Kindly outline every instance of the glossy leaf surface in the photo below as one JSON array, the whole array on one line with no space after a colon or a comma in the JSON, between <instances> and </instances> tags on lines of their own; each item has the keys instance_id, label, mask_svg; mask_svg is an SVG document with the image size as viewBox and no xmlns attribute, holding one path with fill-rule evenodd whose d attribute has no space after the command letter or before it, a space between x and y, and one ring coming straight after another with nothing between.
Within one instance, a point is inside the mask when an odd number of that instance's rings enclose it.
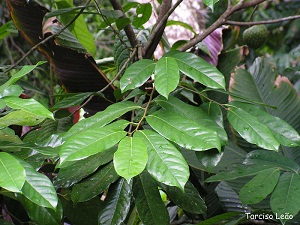
<instances>
[{"instance_id":1,"label":"glossy leaf surface","mask_svg":"<svg viewBox=\"0 0 300 225\"><path fill-rule=\"evenodd\" d=\"M166 98L168 98L169 94L176 89L177 85L178 85L180 76L179 75L179 69L176 60L170 57L161 57L156 64L154 75L154 84L157 91L160 94Z\"/></svg>"},{"instance_id":2,"label":"glossy leaf surface","mask_svg":"<svg viewBox=\"0 0 300 225\"><path fill-rule=\"evenodd\" d=\"M221 149L220 139L218 137L216 132L199 124L180 115L169 111L160 111L146 117L147 121L151 127L163 136L168 139L185 148L197 151L202 151L214 148Z\"/></svg>"},{"instance_id":3,"label":"glossy leaf surface","mask_svg":"<svg viewBox=\"0 0 300 225\"><path fill-rule=\"evenodd\" d=\"M223 74L215 67L208 63L206 61L199 57L194 54L183 52L173 51L166 54L165 53L165 57L170 57L174 58L177 62L180 71L182 72L194 80L208 87L218 89L225 89L225 82Z\"/></svg>"},{"instance_id":4,"label":"glossy leaf surface","mask_svg":"<svg viewBox=\"0 0 300 225\"><path fill-rule=\"evenodd\" d=\"M189 168L184 158L175 146L168 141L157 133L150 130L142 130L135 133L135 137L142 137L147 146L148 155L149 157L146 169L151 174L153 178L160 182L170 186L175 186L183 190L184 186L188 179L189 175Z\"/></svg>"},{"instance_id":5,"label":"glossy leaf surface","mask_svg":"<svg viewBox=\"0 0 300 225\"><path fill-rule=\"evenodd\" d=\"M60 149L60 166L62 167L63 163L69 161L77 161L106 150L110 148L116 144L127 135L124 129L128 124L128 122L123 120L118 121L104 127L100 128L95 127L84 130L74 135L66 140L63 144Z\"/></svg>"},{"instance_id":6,"label":"glossy leaf surface","mask_svg":"<svg viewBox=\"0 0 300 225\"><path fill-rule=\"evenodd\" d=\"M147 163L148 159L147 148L145 143L143 139L134 135L133 137L126 137L120 141L117 151L114 154L113 162L117 173L128 181L133 177L141 173L144 169Z\"/></svg>"},{"instance_id":7,"label":"glossy leaf surface","mask_svg":"<svg viewBox=\"0 0 300 225\"><path fill-rule=\"evenodd\" d=\"M5 152L0 152L0 185L1 187L13 192L21 192L22 187L25 182L26 178L25 174L25 170L18 160L9 154Z\"/></svg>"},{"instance_id":8,"label":"glossy leaf surface","mask_svg":"<svg viewBox=\"0 0 300 225\"><path fill-rule=\"evenodd\" d=\"M120 88L123 92L139 87L145 83L153 73L155 68L155 63L151 60L147 59L143 59L143 60L138 61L129 66L120 80Z\"/></svg>"}]
</instances>

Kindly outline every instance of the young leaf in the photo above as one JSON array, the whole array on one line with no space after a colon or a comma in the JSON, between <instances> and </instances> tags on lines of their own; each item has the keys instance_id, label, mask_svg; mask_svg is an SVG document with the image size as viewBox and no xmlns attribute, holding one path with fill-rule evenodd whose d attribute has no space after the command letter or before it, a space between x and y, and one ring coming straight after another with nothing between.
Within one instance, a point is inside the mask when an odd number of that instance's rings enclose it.
<instances>
[{"instance_id":1,"label":"young leaf","mask_svg":"<svg viewBox=\"0 0 300 225\"><path fill-rule=\"evenodd\" d=\"M176 187L171 187L169 186L163 187L167 193L168 196L171 200L173 202L179 207L188 212L194 214L201 214L205 213L207 208L204 201L199 194L198 190L195 188L191 182L187 182L184 188L184 191L179 189Z\"/></svg>"},{"instance_id":2,"label":"young leaf","mask_svg":"<svg viewBox=\"0 0 300 225\"><path fill-rule=\"evenodd\" d=\"M134 89L141 86L142 85L146 82L153 73L155 68L155 63L151 60L147 59L143 59L134 63L127 68L124 74L120 80L120 89L121 89L123 93L128 90Z\"/></svg>"},{"instance_id":3,"label":"young leaf","mask_svg":"<svg viewBox=\"0 0 300 225\"><path fill-rule=\"evenodd\" d=\"M141 173L144 169L147 163L148 159L147 148L145 143L143 139L142 138L133 136L134 137L126 137L120 141L119 145L118 146L118 150L115 152L113 160L116 171L119 175L123 177L128 181L133 177Z\"/></svg>"},{"instance_id":4,"label":"young leaf","mask_svg":"<svg viewBox=\"0 0 300 225\"><path fill-rule=\"evenodd\" d=\"M154 114L147 116L146 119L150 126L159 133L166 138L185 148L197 151L202 151L214 148L220 150L221 146L220 140L216 132L206 127L202 126L191 120L173 112L167 111L159 111Z\"/></svg>"},{"instance_id":5,"label":"young leaf","mask_svg":"<svg viewBox=\"0 0 300 225\"><path fill-rule=\"evenodd\" d=\"M46 207L55 210L57 206L58 202L58 198L56 192L52 183L44 174L37 172L35 170L30 164L22 160L19 160L20 164L25 168L26 180L22 188L22 192L24 196L34 203L41 207Z\"/></svg>"},{"instance_id":6,"label":"young leaf","mask_svg":"<svg viewBox=\"0 0 300 225\"><path fill-rule=\"evenodd\" d=\"M73 126L63 137L65 140L71 137L76 134L88 129L97 129L102 127L129 111L137 109L141 107L134 103L130 101L126 101L122 102L116 103L108 107L103 111L99 112L91 117L88 118L80 121Z\"/></svg>"},{"instance_id":7,"label":"young leaf","mask_svg":"<svg viewBox=\"0 0 300 225\"><path fill-rule=\"evenodd\" d=\"M135 203L139 217L144 224L159 225L169 225L170 221L168 212L162 200L157 187L156 183L150 175L145 171L133 179L133 195L135 199Z\"/></svg>"},{"instance_id":8,"label":"young leaf","mask_svg":"<svg viewBox=\"0 0 300 225\"><path fill-rule=\"evenodd\" d=\"M175 146L168 141L160 135L150 130L141 130L135 133L136 137L144 138L143 139L147 146L148 155L149 157L146 169L156 180L167 185L171 186L175 186L183 190L184 186L187 181L189 177L189 168L184 158Z\"/></svg>"},{"instance_id":9,"label":"young leaf","mask_svg":"<svg viewBox=\"0 0 300 225\"><path fill-rule=\"evenodd\" d=\"M277 151L279 147L279 144L268 127L267 127L262 123L254 116L250 114L244 110L240 108L238 108L232 107L227 113L227 117L229 121L232 126L245 140L258 146L265 149L271 150L275 150Z\"/></svg>"},{"instance_id":10,"label":"young leaf","mask_svg":"<svg viewBox=\"0 0 300 225\"><path fill-rule=\"evenodd\" d=\"M223 75L218 69L201 58L194 54L190 53L175 51L171 51L164 55L164 57L170 57L174 58L177 62L180 71L196 81L208 87L216 89L224 89L225 91L225 80Z\"/></svg>"},{"instance_id":11,"label":"young leaf","mask_svg":"<svg viewBox=\"0 0 300 225\"><path fill-rule=\"evenodd\" d=\"M261 171L263 172L259 173L252 179L241 188L239 195L241 200L243 204L255 204L260 202L269 194L273 191L278 181L280 174L280 170L275 168L270 168L269 170Z\"/></svg>"},{"instance_id":12,"label":"young leaf","mask_svg":"<svg viewBox=\"0 0 300 225\"><path fill-rule=\"evenodd\" d=\"M111 183L115 182L119 177L116 173L114 168L113 163L110 163L101 169L96 173L87 179L75 185L72 190L71 198L74 203L75 204L79 202L82 202L87 201L93 198L101 193L107 189Z\"/></svg>"},{"instance_id":13,"label":"young leaf","mask_svg":"<svg viewBox=\"0 0 300 225\"><path fill-rule=\"evenodd\" d=\"M15 192L21 192L22 187L25 182L26 177L25 176L25 170L18 160L12 156L8 153L4 152L0 152L0 187L1 187L10 191Z\"/></svg>"},{"instance_id":14,"label":"young leaf","mask_svg":"<svg viewBox=\"0 0 300 225\"><path fill-rule=\"evenodd\" d=\"M136 9L136 14L137 14L132 23L133 23L134 27L138 28L142 26L144 23L148 22L152 13L152 7L150 3L145 3L147 4L139 4Z\"/></svg>"},{"instance_id":15,"label":"young leaf","mask_svg":"<svg viewBox=\"0 0 300 225\"><path fill-rule=\"evenodd\" d=\"M41 61L34 65L23 66L21 70L14 74L12 76L7 82L0 86L0 94L8 87L16 82L24 76L29 73L36 68L36 67L45 63L45 61Z\"/></svg>"},{"instance_id":16,"label":"young leaf","mask_svg":"<svg viewBox=\"0 0 300 225\"><path fill-rule=\"evenodd\" d=\"M248 113L257 118L260 122L268 127L272 132L275 137L279 143L285 146L293 147L295 146L299 146L300 142L300 137L296 130L290 125L286 122L278 117L273 116L264 110L257 106L252 104L247 104L239 102L233 102L233 105L237 106L248 112Z\"/></svg>"},{"instance_id":17,"label":"young leaf","mask_svg":"<svg viewBox=\"0 0 300 225\"><path fill-rule=\"evenodd\" d=\"M105 199L104 205L100 212L99 213L99 217L98 224L105 225L119 225L123 224L124 221L130 208L130 202L132 195L131 189L131 185L127 183L128 182L124 179L120 179L118 182L113 184L108 191L108 194Z\"/></svg>"},{"instance_id":18,"label":"young leaf","mask_svg":"<svg viewBox=\"0 0 300 225\"><path fill-rule=\"evenodd\" d=\"M287 214L291 216L296 216L300 209L300 187L299 189L300 183L300 175L294 173L286 172L280 176L278 183L274 191L271 196L270 203L272 211L279 217L282 216L284 217L280 219L283 224L286 222L287 218L283 216Z\"/></svg>"},{"instance_id":19,"label":"young leaf","mask_svg":"<svg viewBox=\"0 0 300 225\"><path fill-rule=\"evenodd\" d=\"M180 76L179 75L179 69L176 60L172 58L168 57L161 57L156 64L154 75L154 84L156 89L158 93L167 98L168 98L170 92L174 91L178 85Z\"/></svg>"},{"instance_id":20,"label":"young leaf","mask_svg":"<svg viewBox=\"0 0 300 225\"><path fill-rule=\"evenodd\" d=\"M22 99L18 97L4 97L3 99L10 108L15 109L20 109L25 112L29 113L38 117L41 117L53 119L53 114L46 108L40 103L33 99Z\"/></svg>"},{"instance_id":21,"label":"young leaf","mask_svg":"<svg viewBox=\"0 0 300 225\"><path fill-rule=\"evenodd\" d=\"M77 161L106 150L110 148L116 144L122 139L126 136L125 128L128 124L128 121L120 120L101 128L95 127L84 130L74 135L66 140L61 147L59 152L60 158L60 167L63 167L64 162L73 161Z\"/></svg>"}]
</instances>

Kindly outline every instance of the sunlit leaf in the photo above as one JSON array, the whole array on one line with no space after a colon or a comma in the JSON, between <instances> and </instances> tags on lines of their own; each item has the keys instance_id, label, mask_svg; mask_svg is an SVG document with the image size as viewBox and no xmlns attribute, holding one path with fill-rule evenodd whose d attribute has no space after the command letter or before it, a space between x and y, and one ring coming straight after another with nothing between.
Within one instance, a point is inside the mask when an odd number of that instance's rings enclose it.
<instances>
[{"instance_id":1,"label":"sunlit leaf","mask_svg":"<svg viewBox=\"0 0 300 225\"><path fill-rule=\"evenodd\" d=\"M156 89L158 93L167 98L168 98L170 92L174 91L178 85L180 76L179 75L179 69L176 60L172 58L168 57L161 57L156 64L154 75L154 84Z\"/></svg>"},{"instance_id":2,"label":"sunlit leaf","mask_svg":"<svg viewBox=\"0 0 300 225\"><path fill-rule=\"evenodd\" d=\"M106 150L110 148L116 144L127 135L124 129L128 124L128 122L123 120L118 121L111 124L101 128L95 127L83 130L69 138L64 142L60 149L59 156L60 154L60 167L63 167L64 162L73 161L77 161Z\"/></svg>"},{"instance_id":3,"label":"sunlit leaf","mask_svg":"<svg viewBox=\"0 0 300 225\"><path fill-rule=\"evenodd\" d=\"M133 177L141 173L144 169L147 163L148 159L147 148L145 143L143 139L134 135L133 137L126 137L120 141L117 151L114 154L113 162L117 173L128 181Z\"/></svg>"},{"instance_id":4,"label":"sunlit leaf","mask_svg":"<svg viewBox=\"0 0 300 225\"><path fill-rule=\"evenodd\" d=\"M13 192L21 192L22 187L25 182L26 177L25 176L25 170L18 160L11 155L7 153L3 152L0 152L0 185L1 187Z\"/></svg>"},{"instance_id":5,"label":"sunlit leaf","mask_svg":"<svg viewBox=\"0 0 300 225\"><path fill-rule=\"evenodd\" d=\"M216 148L220 150L221 146L220 141L216 132L193 121L178 114L168 111L160 111L146 117L147 121L151 127L163 136L171 141L172 141L185 148L197 151L202 151L214 148Z\"/></svg>"},{"instance_id":6,"label":"sunlit leaf","mask_svg":"<svg viewBox=\"0 0 300 225\"><path fill-rule=\"evenodd\" d=\"M139 87L146 82L153 73L154 72L155 64L152 60L147 59L143 59L134 63L130 66L126 70L124 74L120 80L120 88L122 92Z\"/></svg>"},{"instance_id":7,"label":"sunlit leaf","mask_svg":"<svg viewBox=\"0 0 300 225\"><path fill-rule=\"evenodd\" d=\"M174 58L177 62L180 71L196 81L208 87L216 89L225 89L225 82L223 74L215 67L210 64L203 59L194 54L184 52L172 51L164 55L166 57L170 57Z\"/></svg>"},{"instance_id":8,"label":"sunlit leaf","mask_svg":"<svg viewBox=\"0 0 300 225\"><path fill-rule=\"evenodd\" d=\"M177 148L168 141L158 134L150 130L141 130L136 132L134 136L143 138L146 144L149 157L146 169L156 180L167 185L172 186L176 186L183 190L184 186L187 181L189 177L189 168L185 160Z\"/></svg>"},{"instance_id":9,"label":"sunlit leaf","mask_svg":"<svg viewBox=\"0 0 300 225\"><path fill-rule=\"evenodd\" d=\"M136 9L136 14L137 14L132 23L137 28L141 27L144 23L148 22L152 13L152 7L150 3L145 3L147 4L139 4Z\"/></svg>"}]
</instances>

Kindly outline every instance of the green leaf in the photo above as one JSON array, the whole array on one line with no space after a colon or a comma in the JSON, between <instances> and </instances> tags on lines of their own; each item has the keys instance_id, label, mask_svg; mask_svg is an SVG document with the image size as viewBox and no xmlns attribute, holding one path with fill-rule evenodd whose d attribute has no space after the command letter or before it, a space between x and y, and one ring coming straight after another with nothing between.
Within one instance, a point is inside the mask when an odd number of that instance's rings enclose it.
<instances>
[{"instance_id":1,"label":"green leaf","mask_svg":"<svg viewBox=\"0 0 300 225\"><path fill-rule=\"evenodd\" d=\"M147 163L148 159L147 148L145 143L143 139L134 135L133 137L126 137L120 141L117 151L114 154L113 162L117 173L128 181L133 177L141 173L144 169Z\"/></svg>"},{"instance_id":2,"label":"green leaf","mask_svg":"<svg viewBox=\"0 0 300 225\"><path fill-rule=\"evenodd\" d=\"M204 201L199 194L198 190L195 188L191 182L187 182L185 186L183 191L176 187L172 187L168 186L164 188L166 191L168 196L171 200L174 203L179 207L184 210L190 213L195 214L203 214L205 213L207 208Z\"/></svg>"},{"instance_id":3,"label":"green leaf","mask_svg":"<svg viewBox=\"0 0 300 225\"><path fill-rule=\"evenodd\" d=\"M36 116L39 117L41 117L53 119L53 114L45 107L40 103L33 99L22 99L18 97L4 97L3 99L10 108L15 109L21 109L21 110Z\"/></svg>"},{"instance_id":4,"label":"green leaf","mask_svg":"<svg viewBox=\"0 0 300 225\"><path fill-rule=\"evenodd\" d=\"M300 193L300 175L288 172L286 172L280 176L278 183L274 191L271 196L270 203L272 211L277 215L277 218L283 216L280 220L283 224L286 222L287 218L284 217L286 214L293 216L297 215L300 209L300 197L299 199Z\"/></svg>"},{"instance_id":5,"label":"green leaf","mask_svg":"<svg viewBox=\"0 0 300 225\"><path fill-rule=\"evenodd\" d=\"M166 26L173 26L175 25L180 26L190 31L195 35L197 35L197 34L193 28L193 27L186 23L182 21L168 20Z\"/></svg>"},{"instance_id":6,"label":"green leaf","mask_svg":"<svg viewBox=\"0 0 300 225\"><path fill-rule=\"evenodd\" d=\"M143 59L134 63L127 68L124 74L120 80L120 89L124 92L131 89L135 89L135 88L139 87L145 83L153 73L155 68L155 63L151 60L147 59Z\"/></svg>"},{"instance_id":7,"label":"green leaf","mask_svg":"<svg viewBox=\"0 0 300 225\"><path fill-rule=\"evenodd\" d=\"M141 107L134 103L130 101L126 101L122 102L116 103L108 107L103 111L99 112L92 116L86 119L80 121L73 126L63 137L65 140L71 137L76 134L88 129L96 129L102 127L116 119L124 114L129 111L137 109Z\"/></svg>"},{"instance_id":8,"label":"green leaf","mask_svg":"<svg viewBox=\"0 0 300 225\"><path fill-rule=\"evenodd\" d=\"M156 89L158 93L167 98L171 92L175 90L179 82L179 77L180 79L179 73L179 69L176 60L172 58L168 57L161 57L156 64L154 75L154 84Z\"/></svg>"},{"instance_id":9,"label":"green leaf","mask_svg":"<svg viewBox=\"0 0 300 225\"><path fill-rule=\"evenodd\" d=\"M256 150L252 151L246 155L246 158L243 163L250 166L254 164L259 164L270 165L268 166L273 167L275 166L282 169L297 173L300 171L300 167L299 166L294 160L287 157L276 152L273 152L261 150Z\"/></svg>"},{"instance_id":10,"label":"green leaf","mask_svg":"<svg viewBox=\"0 0 300 225\"><path fill-rule=\"evenodd\" d=\"M293 127L283 120L277 117L271 115L261 108L255 105L251 104L247 104L239 102L232 102L232 104L239 107L246 111L253 116L257 118L260 122L268 127L272 132L272 133L280 144L291 147L298 146L299 146L300 142L300 137L296 130Z\"/></svg>"},{"instance_id":11,"label":"green leaf","mask_svg":"<svg viewBox=\"0 0 300 225\"><path fill-rule=\"evenodd\" d=\"M26 180L22 188L22 194L31 201L36 204L42 207L46 207L55 210L57 206L58 202L58 198L56 192L52 183L45 175L35 171L35 169L28 163L22 160L19 160L20 164L25 168Z\"/></svg>"},{"instance_id":12,"label":"green leaf","mask_svg":"<svg viewBox=\"0 0 300 225\"><path fill-rule=\"evenodd\" d=\"M205 108L204 105L200 107L197 107L187 104L175 97L171 96L170 95L168 99L166 99L160 96L154 100L156 102L167 111L172 111L177 114L179 114L184 117L192 120L198 124L210 129L216 131L221 141L221 144L224 145L226 144L228 139L226 131L223 128L222 119L219 118L223 115L217 115L221 112L213 105L208 106L210 107Z\"/></svg>"},{"instance_id":13,"label":"green leaf","mask_svg":"<svg viewBox=\"0 0 300 225\"><path fill-rule=\"evenodd\" d=\"M95 56L96 52L96 47L94 41L93 35L89 32L85 19L83 15L79 15L79 16L68 28L72 33L78 40L88 51L92 56ZM70 8L74 7L73 2L72 0L67 0L69 1L63 0L55 0L56 5L58 9ZM74 14L61 14L60 17L61 22L65 25L71 21L74 18Z\"/></svg>"},{"instance_id":14,"label":"green leaf","mask_svg":"<svg viewBox=\"0 0 300 225\"><path fill-rule=\"evenodd\" d=\"M216 132L197 123L191 120L173 112L167 111L159 111L154 114L147 116L146 119L150 126L159 133L166 138L185 148L197 151L202 151L214 148L216 148L220 150L221 146L220 140Z\"/></svg>"},{"instance_id":15,"label":"green leaf","mask_svg":"<svg viewBox=\"0 0 300 225\"><path fill-rule=\"evenodd\" d=\"M241 200L243 204L255 204L260 202L267 197L267 195L271 193L274 189L278 181L280 174L280 170L276 168L271 168L271 169L263 171L264 172L259 173L252 179L244 185L240 191L239 195Z\"/></svg>"},{"instance_id":16,"label":"green leaf","mask_svg":"<svg viewBox=\"0 0 300 225\"><path fill-rule=\"evenodd\" d=\"M146 144L149 158L146 168L153 178L160 182L170 186L175 186L183 190L184 186L187 181L189 177L189 168L184 158L175 146L158 134L150 130L140 130L135 133L135 137L143 138Z\"/></svg>"},{"instance_id":17,"label":"green leaf","mask_svg":"<svg viewBox=\"0 0 300 225\"><path fill-rule=\"evenodd\" d=\"M99 217L98 224L101 225L118 225L123 224L123 223L126 218L130 208L130 203L132 194L131 189L131 185L129 185L125 179L120 179L118 182L113 184L108 191L108 194L105 199L104 205L100 212L99 213Z\"/></svg>"},{"instance_id":18,"label":"green leaf","mask_svg":"<svg viewBox=\"0 0 300 225\"><path fill-rule=\"evenodd\" d=\"M145 171L133 179L133 195L135 199L135 203L139 217L144 224L159 225L169 225L170 221L168 212L162 200L157 187L156 183L150 175Z\"/></svg>"},{"instance_id":19,"label":"green leaf","mask_svg":"<svg viewBox=\"0 0 300 225\"><path fill-rule=\"evenodd\" d=\"M265 149L271 150L275 150L277 151L279 147L279 144L276 139L273 135L269 128L262 123L254 116L250 114L246 111L240 108L232 107L227 113L227 117L229 121L232 126L245 140L258 146Z\"/></svg>"},{"instance_id":20,"label":"green leaf","mask_svg":"<svg viewBox=\"0 0 300 225\"><path fill-rule=\"evenodd\" d=\"M230 221L234 221L233 220L237 215L242 214L239 212L228 212L212 217L201 222L196 224L197 225L205 225L224 224L223 222L228 221L226 222Z\"/></svg>"},{"instance_id":21,"label":"green leaf","mask_svg":"<svg viewBox=\"0 0 300 225\"><path fill-rule=\"evenodd\" d=\"M203 59L199 57L194 54L190 53L174 51L171 51L164 55L164 57L170 57L174 58L177 62L180 71L196 81L208 87L216 89L224 89L225 91L225 80L223 75L218 69L207 62Z\"/></svg>"},{"instance_id":22,"label":"green leaf","mask_svg":"<svg viewBox=\"0 0 300 225\"><path fill-rule=\"evenodd\" d=\"M26 112L22 110L16 110L18 111L13 111L6 115L2 117L0 117L0 128L4 128L10 125L32 126L36 125L42 122L45 118L46 117L39 117L35 115L28 112Z\"/></svg>"},{"instance_id":23,"label":"green leaf","mask_svg":"<svg viewBox=\"0 0 300 225\"><path fill-rule=\"evenodd\" d=\"M0 94L8 87L16 82L21 78L29 73L36 68L36 67L45 63L45 61L41 61L34 65L23 66L21 70L14 74L12 76L7 82L0 86Z\"/></svg>"},{"instance_id":24,"label":"green leaf","mask_svg":"<svg viewBox=\"0 0 300 225\"><path fill-rule=\"evenodd\" d=\"M29 218L38 224L49 225L61 225L62 215L62 210L63 212L62 206L60 203L60 201L55 210L40 206L32 202L26 198L25 197L21 199L21 202L25 209L28 214Z\"/></svg>"},{"instance_id":25,"label":"green leaf","mask_svg":"<svg viewBox=\"0 0 300 225\"><path fill-rule=\"evenodd\" d=\"M114 168L113 163L109 163L109 164L102 168L96 173L87 179L75 185L72 190L71 198L74 203L75 204L79 202L83 202L91 199L98 195L107 189L111 183L115 182L119 177Z\"/></svg>"},{"instance_id":26,"label":"green leaf","mask_svg":"<svg viewBox=\"0 0 300 225\"><path fill-rule=\"evenodd\" d=\"M232 170L228 171L219 172L218 174L212 176L207 179L206 178L206 182L214 182L226 180L232 180L243 177L252 176L265 171L271 169L271 168L278 169L277 167L270 167L270 165L261 165L257 164L259 165L254 165L250 167L245 165L239 165L235 166Z\"/></svg>"},{"instance_id":27,"label":"green leaf","mask_svg":"<svg viewBox=\"0 0 300 225\"><path fill-rule=\"evenodd\" d=\"M144 23L148 22L152 13L152 7L150 3L145 3L147 4L139 4L136 9L136 14L137 14L132 23L134 27L138 28L142 26Z\"/></svg>"},{"instance_id":28,"label":"green leaf","mask_svg":"<svg viewBox=\"0 0 300 225\"><path fill-rule=\"evenodd\" d=\"M202 152L195 152L196 155L200 163L207 168L207 169L210 173L212 169L219 163L222 158L224 152L218 152L217 150L213 149L208 151Z\"/></svg>"},{"instance_id":29,"label":"green leaf","mask_svg":"<svg viewBox=\"0 0 300 225\"><path fill-rule=\"evenodd\" d=\"M66 108L80 105L84 100L90 96L91 96L92 92L84 92L86 93L73 94L75 95L66 98L58 102L51 108L52 110L55 109Z\"/></svg>"},{"instance_id":30,"label":"green leaf","mask_svg":"<svg viewBox=\"0 0 300 225\"><path fill-rule=\"evenodd\" d=\"M2 40L9 35L11 34L9 33L16 33L18 32L15 27L13 21L9 21L7 22L1 26L0 27L0 40Z\"/></svg>"},{"instance_id":31,"label":"green leaf","mask_svg":"<svg viewBox=\"0 0 300 225\"><path fill-rule=\"evenodd\" d=\"M5 89L4 90L2 94L2 97L1 94L0 92L0 98L3 97L12 96L18 97L22 94L23 90L19 85L12 85L10 86Z\"/></svg>"},{"instance_id":32,"label":"green leaf","mask_svg":"<svg viewBox=\"0 0 300 225\"><path fill-rule=\"evenodd\" d=\"M25 176L25 170L23 167L16 158L9 154L4 152L0 152L0 187L1 187L10 191L15 192L21 192L22 187L25 182L26 177Z\"/></svg>"},{"instance_id":33,"label":"green leaf","mask_svg":"<svg viewBox=\"0 0 300 225\"><path fill-rule=\"evenodd\" d=\"M214 10L214 5L220 0L204 0L203 3L212 9L213 12Z\"/></svg>"},{"instance_id":34,"label":"green leaf","mask_svg":"<svg viewBox=\"0 0 300 225\"><path fill-rule=\"evenodd\" d=\"M106 150L110 148L116 144L122 139L126 136L125 128L128 124L128 121L120 120L101 128L95 127L90 128L82 131L74 135L66 140L61 147L59 152L60 158L60 167L63 167L64 163L70 161L77 161Z\"/></svg>"},{"instance_id":35,"label":"green leaf","mask_svg":"<svg viewBox=\"0 0 300 225\"><path fill-rule=\"evenodd\" d=\"M113 155L117 148L113 147L112 148L96 154L75 162L75 163L68 167L64 168L60 168L60 169L57 176L55 181L55 185L60 187L67 188L82 180L84 178L96 171L98 167L105 164L109 162L113 159Z\"/></svg>"}]
</instances>

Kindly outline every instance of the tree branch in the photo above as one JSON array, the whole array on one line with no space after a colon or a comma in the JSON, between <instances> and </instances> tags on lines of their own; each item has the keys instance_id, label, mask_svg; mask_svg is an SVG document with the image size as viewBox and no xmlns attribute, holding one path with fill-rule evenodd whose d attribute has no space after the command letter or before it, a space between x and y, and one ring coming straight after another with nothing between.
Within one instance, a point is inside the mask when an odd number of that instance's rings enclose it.
<instances>
[{"instance_id":1,"label":"tree branch","mask_svg":"<svg viewBox=\"0 0 300 225\"><path fill-rule=\"evenodd\" d=\"M132 48L136 47L138 44L138 40L137 42L136 36L132 27L129 23L128 25L125 26L124 30L128 39L130 43ZM121 5L118 1L119 0L110 0L111 5L112 5L115 10L119 10L123 12L125 18L125 14L123 9Z\"/></svg>"},{"instance_id":2,"label":"tree branch","mask_svg":"<svg viewBox=\"0 0 300 225\"><path fill-rule=\"evenodd\" d=\"M183 1L182 0L177 2L174 6L176 6L171 8L172 4L172 0L166 0L162 2L158 18L153 30L143 50L143 57L146 58L151 58L156 48L160 41L164 31L168 18L179 4Z\"/></svg>"},{"instance_id":3,"label":"tree branch","mask_svg":"<svg viewBox=\"0 0 300 225\"><path fill-rule=\"evenodd\" d=\"M198 35L198 36L182 46L179 50L181 51L185 51L194 46L198 43L200 42L211 33L218 28L223 25L226 24L227 18L231 16L234 13L240 10L254 6L255 6L267 0L256 0L246 1L241 0L238 4L234 5L228 5L228 6L225 12L220 16L218 20L217 20L209 27L202 33Z\"/></svg>"},{"instance_id":4,"label":"tree branch","mask_svg":"<svg viewBox=\"0 0 300 225\"><path fill-rule=\"evenodd\" d=\"M229 20L224 23L230 25L247 26L263 24L270 24L283 22L285 21L299 19L300 17L300 15L297 15L293 16L285 17L281 18L272 20L261 21L247 22L230 21Z\"/></svg>"}]
</instances>

